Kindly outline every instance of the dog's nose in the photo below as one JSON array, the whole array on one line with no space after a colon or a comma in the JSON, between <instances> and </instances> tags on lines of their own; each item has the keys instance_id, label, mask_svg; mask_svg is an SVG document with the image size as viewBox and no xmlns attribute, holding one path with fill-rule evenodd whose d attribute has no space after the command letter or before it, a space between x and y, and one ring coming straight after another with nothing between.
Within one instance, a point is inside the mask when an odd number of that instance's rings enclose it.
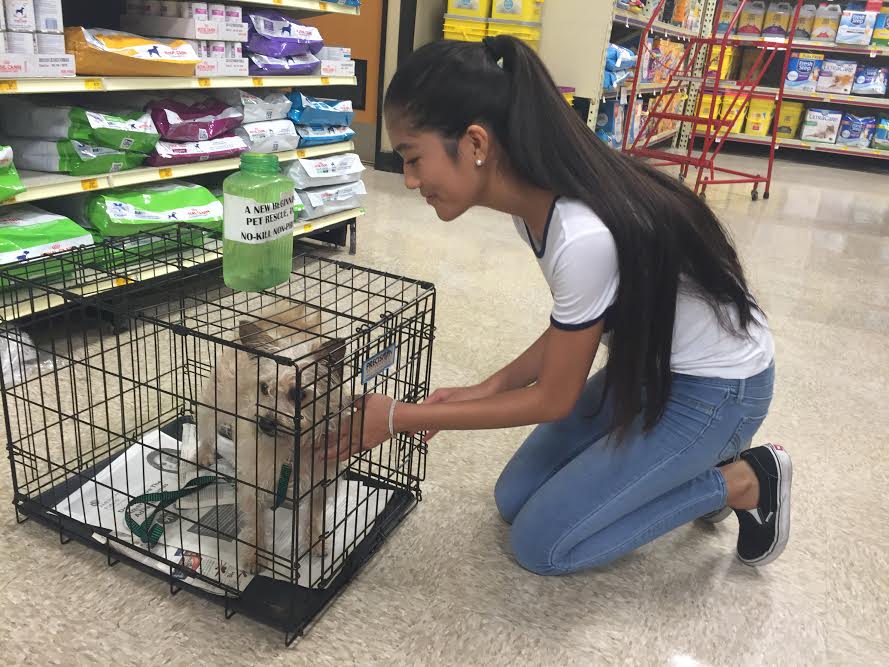
<instances>
[{"instance_id":1,"label":"dog's nose","mask_svg":"<svg viewBox=\"0 0 889 667\"><path fill-rule=\"evenodd\" d=\"M293 384L289 389L287 394L288 398L291 402L297 403L301 403L306 393L298 391L297 385Z\"/></svg>"}]
</instances>

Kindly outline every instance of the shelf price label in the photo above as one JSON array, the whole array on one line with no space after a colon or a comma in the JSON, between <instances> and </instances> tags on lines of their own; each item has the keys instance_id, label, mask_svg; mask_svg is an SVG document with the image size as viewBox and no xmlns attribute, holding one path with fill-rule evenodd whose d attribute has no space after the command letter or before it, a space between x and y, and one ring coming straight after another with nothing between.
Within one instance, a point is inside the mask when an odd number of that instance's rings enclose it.
<instances>
[{"instance_id":1,"label":"shelf price label","mask_svg":"<svg viewBox=\"0 0 889 667\"><path fill-rule=\"evenodd\" d=\"M323 1L322 1L320 2L319 3L319 9L322 11L328 11L328 3Z\"/></svg>"},{"instance_id":2,"label":"shelf price label","mask_svg":"<svg viewBox=\"0 0 889 667\"><path fill-rule=\"evenodd\" d=\"M81 180L81 187L83 191L89 191L99 189L99 183L98 179L92 178L94 179L85 179Z\"/></svg>"},{"instance_id":3,"label":"shelf price label","mask_svg":"<svg viewBox=\"0 0 889 667\"><path fill-rule=\"evenodd\" d=\"M272 3L275 5L279 5L277 6L283 5L283 0L272 0Z\"/></svg>"},{"instance_id":4,"label":"shelf price label","mask_svg":"<svg viewBox=\"0 0 889 667\"><path fill-rule=\"evenodd\" d=\"M130 278L115 278L114 283L115 287L121 287L126 285L135 283L136 281Z\"/></svg>"},{"instance_id":5,"label":"shelf price label","mask_svg":"<svg viewBox=\"0 0 889 667\"><path fill-rule=\"evenodd\" d=\"M15 93L18 89L18 85L17 81L13 80L4 80L0 82L0 93Z\"/></svg>"},{"instance_id":6,"label":"shelf price label","mask_svg":"<svg viewBox=\"0 0 889 667\"><path fill-rule=\"evenodd\" d=\"M199 77L198 82L199 87L206 88L211 87L211 80L208 78L200 78Z\"/></svg>"},{"instance_id":7,"label":"shelf price label","mask_svg":"<svg viewBox=\"0 0 889 667\"><path fill-rule=\"evenodd\" d=\"M255 87L260 87L264 86L264 79L261 77L253 77L252 80L252 85Z\"/></svg>"},{"instance_id":8,"label":"shelf price label","mask_svg":"<svg viewBox=\"0 0 889 667\"><path fill-rule=\"evenodd\" d=\"M100 91L104 89L104 87L101 79L91 78L93 79L84 79L84 86L85 90L92 91Z\"/></svg>"},{"instance_id":9,"label":"shelf price label","mask_svg":"<svg viewBox=\"0 0 889 667\"><path fill-rule=\"evenodd\" d=\"M306 156L306 150L304 149L300 149L296 151L296 153L298 158L305 158Z\"/></svg>"},{"instance_id":10,"label":"shelf price label","mask_svg":"<svg viewBox=\"0 0 889 667\"><path fill-rule=\"evenodd\" d=\"M330 77L325 76L321 76L321 84L324 85L329 85L330 83Z\"/></svg>"},{"instance_id":11,"label":"shelf price label","mask_svg":"<svg viewBox=\"0 0 889 667\"><path fill-rule=\"evenodd\" d=\"M164 179L171 178L173 175L173 169L169 167L159 169L159 178Z\"/></svg>"},{"instance_id":12,"label":"shelf price label","mask_svg":"<svg viewBox=\"0 0 889 667\"><path fill-rule=\"evenodd\" d=\"M303 232L305 233L309 232L313 229L313 225L310 223L308 223L303 225Z\"/></svg>"}]
</instances>

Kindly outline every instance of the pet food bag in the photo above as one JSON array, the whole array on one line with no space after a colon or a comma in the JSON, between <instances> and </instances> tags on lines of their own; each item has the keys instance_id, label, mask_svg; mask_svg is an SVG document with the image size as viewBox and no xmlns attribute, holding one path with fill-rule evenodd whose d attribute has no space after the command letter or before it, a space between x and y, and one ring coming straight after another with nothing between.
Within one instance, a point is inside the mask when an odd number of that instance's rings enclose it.
<instances>
[{"instance_id":1,"label":"pet food bag","mask_svg":"<svg viewBox=\"0 0 889 667\"><path fill-rule=\"evenodd\" d=\"M816 90L820 92L842 94L850 94L857 69L857 63L853 61L849 61L826 59L823 62L816 86Z\"/></svg>"},{"instance_id":2,"label":"pet food bag","mask_svg":"<svg viewBox=\"0 0 889 667\"><path fill-rule=\"evenodd\" d=\"M236 157L247 150L247 146L241 137L230 134L205 141L182 143L159 141L154 150L148 157L147 164L159 167L179 164L183 164Z\"/></svg>"},{"instance_id":3,"label":"pet food bag","mask_svg":"<svg viewBox=\"0 0 889 667\"><path fill-rule=\"evenodd\" d=\"M215 230L221 229L223 214L222 204L210 191L199 185L176 180L88 194L74 198L72 215L86 226L97 231L103 237L123 237L179 223L187 223Z\"/></svg>"},{"instance_id":4,"label":"pet food bag","mask_svg":"<svg viewBox=\"0 0 889 667\"><path fill-rule=\"evenodd\" d=\"M251 74L263 76L286 75L306 75L314 73L320 66L320 61L313 54L305 54L296 56L278 57L267 56L259 54L249 54L249 70Z\"/></svg>"},{"instance_id":5,"label":"pet food bag","mask_svg":"<svg viewBox=\"0 0 889 667\"><path fill-rule=\"evenodd\" d=\"M53 140L18 138L11 138L6 140L13 149L18 167L29 170L69 174L75 176L86 176L111 173L138 167L145 161L146 154L89 145L76 140Z\"/></svg>"},{"instance_id":6,"label":"pet food bag","mask_svg":"<svg viewBox=\"0 0 889 667\"><path fill-rule=\"evenodd\" d=\"M790 57L785 83L785 87L789 90L800 92L815 92L819 75L824 58L823 54L811 53L802 53L794 52Z\"/></svg>"},{"instance_id":7,"label":"pet food bag","mask_svg":"<svg viewBox=\"0 0 889 667\"><path fill-rule=\"evenodd\" d=\"M210 98L192 104L168 98L151 103L150 108L152 118L162 137L166 140L189 142L204 141L215 138L232 130L240 125L243 120L243 112L219 100Z\"/></svg>"},{"instance_id":8,"label":"pet food bag","mask_svg":"<svg viewBox=\"0 0 889 667\"><path fill-rule=\"evenodd\" d=\"M806 110L805 118L801 127L800 140L816 143L835 144L843 116L841 112L828 109L819 109L811 108Z\"/></svg>"},{"instance_id":9,"label":"pet food bag","mask_svg":"<svg viewBox=\"0 0 889 667\"><path fill-rule=\"evenodd\" d=\"M309 147L347 141L351 140L355 133L351 128L342 126L328 127L321 127L297 125L296 130L300 138L299 147Z\"/></svg>"},{"instance_id":10,"label":"pet food bag","mask_svg":"<svg viewBox=\"0 0 889 667\"><path fill-rule=\"evenodd\" d=\"M298 147L300 138L293 123L286 119L284 120L266 121L247 124L238 128L234 131L246 144L250 152L265 153L271 153L296 149Z\"/></svg>"},{"instance_id":11,"label":"pet food bag","mask_svg":"<svg viewBox=\"0 0 889 667\"><path fill-rule=\"evenodd\" d=\"M870 116L859 116L849 113L845 113L842 118L838 135L836 141L837 145L843 145L861 148L865 148L869 147L877 125L877 121L876 117Z\"/></svg>"},{"instance_id":12,"label":"pet food bag","mask_svg":"<svg viewBox=\"0 0 889 667\"><path fill-rule=\"evenodd\" d=\"M25 190L19 177L13 161L14 154L12 148L4 145L0 145L0 201L6 200L19 194Z\"/></svg>"},{"instance_id":13,"label":"pet food bag","mask_svg":"<svg viewBox=\"0 0 889 667\"><path fill-rule=\"evenodd\" d=\"M249 38L244 48L251 53L278 58L302 55L309 53L316 54L323 46L323 41L317 28L300 24L286 15L274 10L252 10L247 13L246 20L249 26Z\"/></svg>"},{"instance_id":14,"label":"pet food bag","mask_svg":"<svg viewBox=\"0 0 889 667\"><path fill-rule=\"evenodd\" d=\"M852 94L859 95L885 95L887 91L887 81L889 81L889 68L885 67L874 67L863 65L859 65L857 69L852 87Z\"/></svg>"},{"instance_id":15,"label":"pet food bag","mask_svg":"<svg viewBox=\"0 0 889 667\"><path fill-rule=\"evenodd\" d=\"M84 75L125 76L170 76L193 77L200 59L189 42L185 40L142 37L128 33L101 28L91 29L80 27L70 27L65 29L66 52L75 56L77 74Z\"/></svg>"},{"instance_id":16,"label":"pet food bag","mask_svg":"<svg viewBox=\"0 0 889 667\"><path fill-rule=\"evenodd\" d=\"M87 144L146 154L153 149L160 136L150 115L141 111L118 114L43 101L38 104L26 99L13 99L4 102L0 110L0 124L6 134L16 137L53 140L72 139Z\"/></svg>"},{"instance_id":17,"label":"pet food bag","mask_svg":"<svg viewBox=\"0 0 889 667\"><path fill-rule=\"evenodd\" d=\"M312 189L308 190L297 190L296 193L305 208L299 215L300 219L310 220L358 207L361 203L361 196L368 194L363 181L359 180L352 183Z\"/></svg>"},{"instance_id":18,"label":"pet food bag","mask_svg":"<svg viewBox=\"0 0 889 667\"><path fill-rule=\"evenodd\" d=\"M89 232L65 216L52 213L27 204L0 208L0 264L4 265L20 261L28 260L82 246L93 245L93 237Z\"/></svg>"},{"instance_id":19,"label":"pet food bag","mask_svg":"<svg viewBox=\"0 0 889 667\"><path fill-rule=\"evenodd\" d=\"M875 129L872 144L872 148L883 150L889 150L889 117L885 116L880 116L879 120Z\"/></svg>"},{"instance_id":20,"label":"pet food bag","mask_svg":"<svg viewBox=\"0 0 889 667\"><path fill-rule=\"evenodd\" d=\"M354 182L361 179L361 175L365 168L357 154L352 153L338 155L319 158L301 158L289 164L284 170L284 174L293 179L296 189L301 189L330 186Z\"/></svg>"},{"instance_id":21,"label":"pet food bag","mask_svg":"<svg viewBox=\"0 0 889 667\"><path fill-rule=\"evenodd\" d=\"M223 101L242 112L244 124L250 123L286 119L292 104L285 94L279 93L273 93L261 98L249 92L241 90L221 90L216 96Z\"/></svg>"},{"instance_id":22,"label":"pet food bag","mask_svg":"<svg viewBox=\"0 0 889 667\"><path fill-rule=\"evenodd\" d=\"M354 114L351 100L343 100L343 101L313 98L298 92L291 95L292 107L288 117L295 123L301 125L326 126L349 126L352 122Z\"/></svg>"}]
</instances>

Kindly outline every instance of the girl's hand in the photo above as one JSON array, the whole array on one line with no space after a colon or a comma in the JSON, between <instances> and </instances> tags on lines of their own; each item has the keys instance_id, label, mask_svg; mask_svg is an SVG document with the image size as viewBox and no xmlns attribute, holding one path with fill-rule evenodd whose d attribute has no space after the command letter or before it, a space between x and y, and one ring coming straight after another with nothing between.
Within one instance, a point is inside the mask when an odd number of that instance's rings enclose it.
<instances>
[{"instance_id":1,"label":"girl's hand","mask_svg":"<svg viewBox=\"0 0 889 667\"><path fill-rule=\"evenodd\" d=\"M441 388L434 391L425 402L426 404L456 402L481 399L496 393L495 389L488 387L483 384L473 385L474 386L449 388ZM426 433L423 442L427 442L432 438L440 431L434 430Z\"/></svg>"},{"instance_id":2,"label":"girl's hand","mask_svg":"<svg viewBox=\"0 0 889 667\"><path fill-rule=\"evenodd\" d=\"M326 444L326 451L320 451L319 455L331 461L335 460L344 461L360 452L376 447L389 440L388 416L393 399L389 396L378 394L369 394L355 401L353 414L350 419L344 416L342 420L342 431L337 439L331 436ZM319 445L323 448L325 443L319 441Z\"/></svg>"}]
</instances>

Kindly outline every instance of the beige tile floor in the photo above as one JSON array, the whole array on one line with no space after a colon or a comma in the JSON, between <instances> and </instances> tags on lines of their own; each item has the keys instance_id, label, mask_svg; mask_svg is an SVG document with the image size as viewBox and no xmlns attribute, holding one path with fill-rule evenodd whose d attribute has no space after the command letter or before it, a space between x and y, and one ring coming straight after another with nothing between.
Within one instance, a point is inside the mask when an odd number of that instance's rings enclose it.
<instances>
[{"instance_id":1,"label":"beige tile floor","mask_svg":"<svg viewBox=\"0 0 889 667\"><path fill-rule=\"evenodd\" d=\"M10 507L0 512L0 644L5 664L485 665L885 665L889 659L889 456L889 196L887 176L781 162L770 201L750 202L748 187L712 189L708 198L731 229L777 336L777 396L760 436L781 441L793 452L796 467L792 539L784 556L770 567L755 571L739 564L732 555L736 532L733 518L713 530L690 524L602 570L561 578L536 578L513 565L505 548L507 533L491 501L494 481L525 431L442 435L432 443L424 502L303 640L284 650L279 634L239 616L225 623L218 607L187 594L170 597L164 584L126 567L107 568L101 556L73 543L61 547L56 536L31 522L16 527ZM507 217L475 210L456 223L444 224L392 174L368 173L368 216L361 221L357 262L436 282L439 292L434 384L471 383L510 360L547 324L548 293L529 250L520 244ZM6 473L0 475L0 498L11 497Z\"/></svg>"}]
</instances>

